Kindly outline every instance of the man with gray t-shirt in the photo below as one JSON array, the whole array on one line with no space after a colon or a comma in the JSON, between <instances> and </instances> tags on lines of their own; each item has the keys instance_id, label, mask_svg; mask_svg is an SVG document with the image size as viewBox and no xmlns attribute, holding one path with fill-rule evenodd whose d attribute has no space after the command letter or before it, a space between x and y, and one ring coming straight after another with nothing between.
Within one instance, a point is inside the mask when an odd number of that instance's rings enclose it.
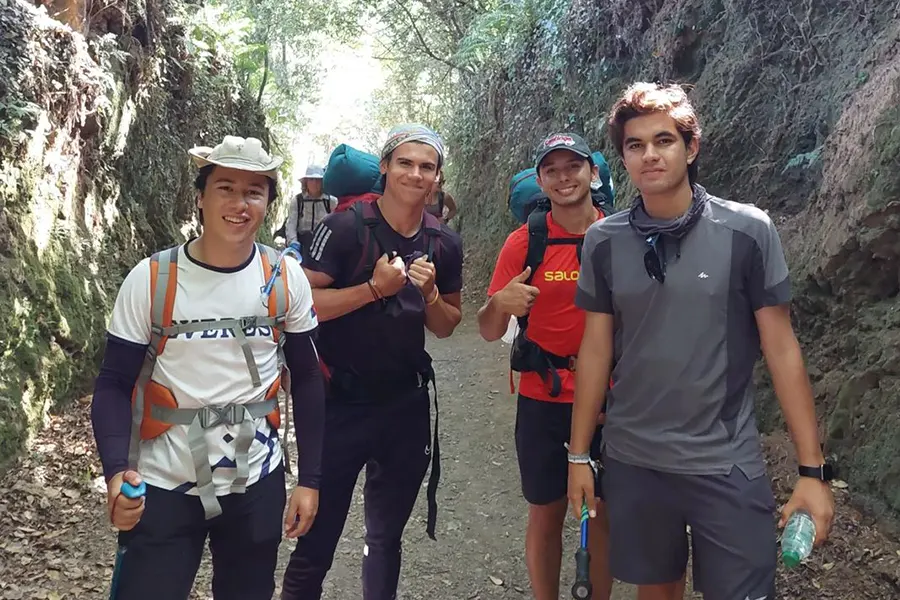
<instances>
[{"instance_id":1,"label":"man with gray t-shirt","mask_svg":"<svg viewBox=\"0 0 900 600\"><path fill-rule=\"evenodd\" d=\"M640 600L669 600L688 560L687 525L691 528L695 590L702 591L706 600L774 600L777 552L774 519L775 501L766 473L754 411L753 367L762 352L765 357L802 468L792 497L781 513L782 525L795 509L806 509L815 520L818 544L828 536L834 509L830 487L831 467L825 463L819 442L813 396L788 311L791 296L788 270L777 231L768 216L755 206L717 199L695 182L701 130L694 110L681 87L642 83L632 85L615 105L609 120L611 136L640 195L630 209L593 224L585 237L576 303L588 313L579 357L570 447L569 497L575 509L594 500L593 480L587 454L603 401L608 400L605 420L602 485L610 524L610 566L613 577L642 586ZM612 374L612 389L604 391Z\"/></svg>"}]
</instances>

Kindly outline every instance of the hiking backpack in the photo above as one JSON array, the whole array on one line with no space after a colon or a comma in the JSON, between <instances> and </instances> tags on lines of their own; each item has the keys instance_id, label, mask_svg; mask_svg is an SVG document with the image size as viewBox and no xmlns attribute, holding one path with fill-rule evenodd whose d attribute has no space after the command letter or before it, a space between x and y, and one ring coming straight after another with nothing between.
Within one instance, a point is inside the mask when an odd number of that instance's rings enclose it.
<instances>
[{"instance_id":1,"label":"hiking backpack","mask_svg":"<svg viewBox=\"0 0 900 600\"><path fill-rule=\"evenodd\" d=\"M349 210L353 210L355 217L355 225L358 241L362 249L360 253L360 259L349 281L349 285L355 285L366 281L372 274L376 264L382 254L387 253L389 258L393 258L397 253L395 248L384 242L384 236L379 233L379 229L387 226L378 215L373 205L374 201L358 201L350 205ZM441 248L439 241L441 230L441 224L433 214L423 211L423 233L427 241L425 255L430 262L434 262ZM363 279L358 281L364 275Z\"/></svg>"},{"instance_id":2,"label":"hiking backpack","mask_svg":"<svg viewBox=\"0 0 900 600\"><path fill-rule=\"evenodd\" d=\"M547 217L551 209L550 201L537 185L535 172L532 168L530 173L522 172L513 177L511 182L510 207L519 207L525 215L528 234L527 249L523 269L530 267L531 271L524 284L530 285L544 257L547 247L551 245L575 245L577 259L580 265L584 237L550 238ZM527 337L529 314L517 318L518 330L513 340L510 355L510 370L520 372L537 372L551 384L550 396L556 398L561 392L561 380L556 369L575 369L575 356L558 356L545 350ZM602 219L614 212L601 184L600 191L595 192L592 185L592 202L601 214ZM510 372L511 393L515 391Z\"/></svg>"},{"instance_id":3,"label":"hiking backpack","mask_svg":"<svg viewBox=\"0 0 900 600\"><path fill-rule=\"evenodd\" d=\"M316 207L320 204L324 207L326 216L332 212L331 203L332 197L325 193L321 198L309 199L305 199L302 194L297 194L295 200L298 204L297 226L298 230L295 234L299 235L301 223L308 204L313 212L309 231L313 231L318 223L321 219L317 221L315 211Z\"/></svg>"},{"instance_id":4,"label":"hiking backpack","mask_svg":"<svg viewBox=\"0 0 900 600\"><path fill-rule=\"evenodd\" d=\"M544 205L549 209L549 200L537 182L537 173L534 167L517 172L510 180L508 199L508 208L519 223L524 224L528 221L528 217L535 208ZM591 188L592 202L606 215L612 214L615 195L609 167L602 153L594 151L592 158L599 171L599 179L592 181Z\"/></svg>"},{"instance_id":5,"label":"hiking backpack","mask_svg":"<svg viewBox=\"0 0 900 600\"><path fill-rule=\"evenodd\" d=\"M380 170L380 158L375 155L361 151L347 144L339 144L330 155L325 171L323 181L323 192L336 197L353 196L373 192L380 194L384 191L383 180Z\"/></svg>"},{"instance_id":6,"label":"hiking backpack","mask_svg":"<svg viewBox=\"0 0 900 600\"><path fill-rule=\"evenodd\" d=\"M281 266L278 251L257 243L257 252L262 265L265 282L262 291L272 281L270 291L261 297L268 310L268 316L252 315L218 321L204 321L174 324L173 315L177 286L177 266L181 245L152 254L150 261L150 297L151 337L141 370L132 392L132 425L129 448L129 469L137 470L141 440L154 439L175 425L188 425L188 441L194 461L197 489L208 520L222 513L216 496L205 438L205 429L223 423L241 426L235 442L236 473L231 488L232 493L244 493L249 475L248 453L257 432L252 421L265 416L277 434L281 421L281 414L277 396L284 364L284 326L290 298L286 272ZM217 329L230 331L244 355L254 388L262 386L258 368L244 330L261 326L271 326L274 341L277 345L278 377L268 389L262 401L244 404L234 403L222 406L211 405L200 408L181 408L169 389L151 379L158 358L164 351L168 338L208 330L212 325Z\"/></svg>"}]
</instances>

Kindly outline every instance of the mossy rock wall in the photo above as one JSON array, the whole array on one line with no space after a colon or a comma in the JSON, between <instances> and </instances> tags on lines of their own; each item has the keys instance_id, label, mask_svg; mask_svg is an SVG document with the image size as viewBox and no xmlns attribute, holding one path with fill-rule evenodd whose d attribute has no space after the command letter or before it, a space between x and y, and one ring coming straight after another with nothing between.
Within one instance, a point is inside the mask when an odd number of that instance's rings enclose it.
<instances>
[{"instance_id":1,"label":"mossy rock wall","mask_svg":"<svg viewBox=\"0 0 900 600\"><path fill-rule=\"evenodd\" d=\"M191 167L185 150L197 144L215 145L226 133L268 139L263 115L233 76L227 56L198 63L186 50L184 28L172 17L178 7L173 0L121 5L128 15L115 34L81 36L25 1L5 0L0 3L0 291L0 463L14 455L51 410L90 391L105 341L105 325L120 282L132 267L149 253L184 240L196 228Z\"/></svg>"},{"instance_id":2,"label":"mossy rock wall","mask_svg":"<svg viewBox=\"0 0 900 600\"><path fill-rule=\"evenodd\" d=\"M838 455L841 476L849 481L857 499L897 516L900 512L900 308L900 126L900 53L897 49L898 17L896 4L869 0L836 3L811 0L616 0L601 3L590 0L534 0L525 4L544 7L527 27L514 60L465 80L463 112L450 122L454 188L462 202L460 224L466 246L467 294L481 301L501 243L515 225L505 205L510 175L530 165L535 144L550 131L568 129L584 134L592 146L603 151L612 166L619 209L627 206L633 197L621 163L607 138L605 119L614 100L632 80L675 81L689 85L703 125L699 179L713 195L755 204L770 212L780 231L792 273L795 295L793 315L810 370L827 450ZM759 369L758 407L764 429L784 427L764 368Z\"/></svg>"}]
</instances>

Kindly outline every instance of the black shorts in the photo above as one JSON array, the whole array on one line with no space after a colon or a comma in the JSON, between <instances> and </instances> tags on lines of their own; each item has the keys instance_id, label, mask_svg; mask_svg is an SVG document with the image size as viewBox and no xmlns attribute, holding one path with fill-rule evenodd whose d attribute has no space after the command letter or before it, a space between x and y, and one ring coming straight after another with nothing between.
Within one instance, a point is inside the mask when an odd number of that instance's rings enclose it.
<instances>
[{"instance_id":1,"label":"black shorts","mask_svg":"<svg viewBox=\"0 0 900 600\"><path fill-rule=\"evenodd\" d=\"M536 505L546 505L567 497L568 469L567 451L564 444L569 441L572 415L572 404L534 400L520 394L518 400L515 433L517 454L523 495L527 502ZM602 435L602 426L598 426L592 441L590 453L593 458L599 458ZM595 480L595 495L601 498L599 480Z\"/></svg>"}]
</instances>

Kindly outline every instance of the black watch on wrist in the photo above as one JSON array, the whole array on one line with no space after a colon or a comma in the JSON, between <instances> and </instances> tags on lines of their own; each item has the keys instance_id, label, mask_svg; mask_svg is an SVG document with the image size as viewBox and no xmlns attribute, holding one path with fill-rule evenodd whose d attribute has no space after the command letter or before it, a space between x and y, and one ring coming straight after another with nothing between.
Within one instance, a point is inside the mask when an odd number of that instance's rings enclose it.
<instances>
[{"instance_id":1,"label":"black watch on wrist","mask_svg":"<svg viewBox=\"0 0 900 600\"><path fill-rule=\"evenodd\" d=\"M813 478L825 482L829 482L834 478L833 467L831 464L826 463L815 467L801 465L798 469L800 476Z\"/></svg>"}]
</instances>

